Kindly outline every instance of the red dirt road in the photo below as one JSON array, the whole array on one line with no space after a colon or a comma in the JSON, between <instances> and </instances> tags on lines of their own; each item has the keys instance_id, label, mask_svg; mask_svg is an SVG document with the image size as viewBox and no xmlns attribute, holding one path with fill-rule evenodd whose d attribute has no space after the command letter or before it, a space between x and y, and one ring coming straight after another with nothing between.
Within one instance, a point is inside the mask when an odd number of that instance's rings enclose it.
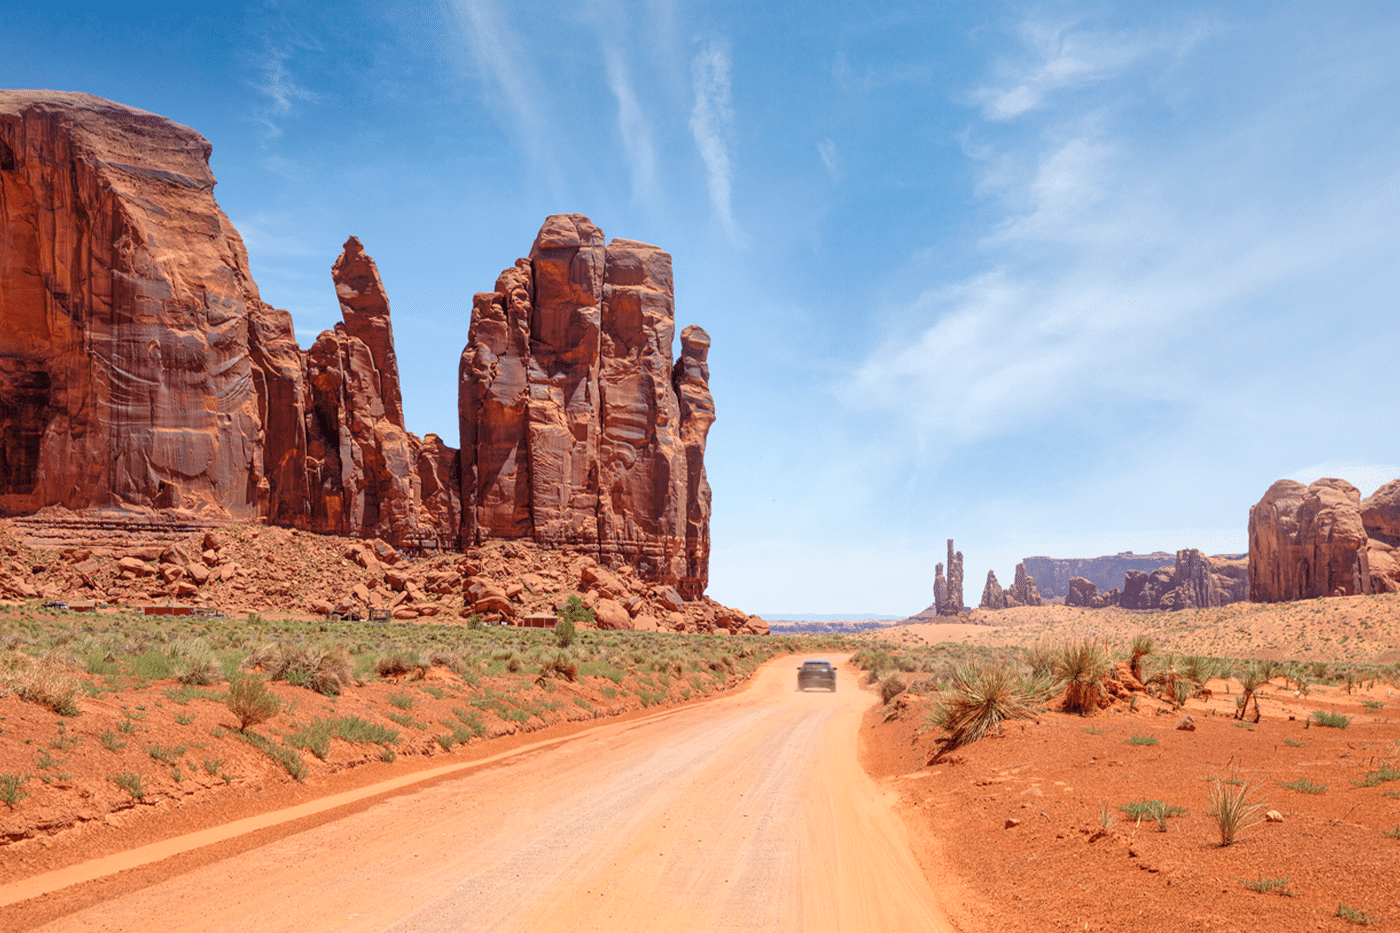
<instances>
[{"instance_id":1,"label":"red dirt road","mask_svg":"<svg viewBox=\"0 0 1400 933\"><path fill-rule=\"evenodd\" d=\"M378 803L366 809L61 918L42 928L47 931L386 930L654 931L951 931L911 850L905 828L856 758L860 717L877 699L856 686L857 672L843 663L838 693L794 691L796 658L782 658L761 669L747 691L638 722L603 726L541 750L526 751Z\"/></svg>"}]
</instances>

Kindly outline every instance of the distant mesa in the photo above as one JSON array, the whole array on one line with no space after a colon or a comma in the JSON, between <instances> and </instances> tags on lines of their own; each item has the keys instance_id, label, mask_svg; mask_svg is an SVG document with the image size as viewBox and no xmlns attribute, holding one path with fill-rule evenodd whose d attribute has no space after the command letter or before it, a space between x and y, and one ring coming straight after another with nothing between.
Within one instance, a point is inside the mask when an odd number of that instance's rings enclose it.
<instances>
[{"instance_id":1,"label":"distant mesa","mask_svg":"<svg viewBox=\"0 0 1400 933\"><path fill-rule=\"evenodd\" d=\"M493 539L519 539L574 549L604 565L633 565L644 579L699 600L708 582L710 498L703 457L715 406L708 385L709 336L696 326L681 332L682 357L673 363L672 258L657 246L604 236L585 216L570 214L547 217L530 252L473 301L469 336L459 372L460 453L432 433L420 438L406 429L389 301L374 261L352 236L331 269L343 320L301 351L288 313L265 304L251 275L244 243L215 201L208 140L163 117L80 93L0 90L0 514L32 514L42 509L167 510L189 523L246 520L437 550L476 546Z\"/></svg>"}]
</instances>

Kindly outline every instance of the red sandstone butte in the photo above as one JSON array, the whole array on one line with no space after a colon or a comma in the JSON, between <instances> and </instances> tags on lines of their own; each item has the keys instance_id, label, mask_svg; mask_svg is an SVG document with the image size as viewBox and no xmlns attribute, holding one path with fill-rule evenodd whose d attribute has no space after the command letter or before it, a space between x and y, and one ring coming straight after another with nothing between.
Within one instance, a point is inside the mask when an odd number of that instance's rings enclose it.
<instances>
[{"instance_id":1,"label":"red sandstone butte","mask_svg":"<svg viewBox=\"0 0 1400 933\"><path fill-rule=\"evenodd\" d=\"M673 366L674 308L671 256L654 246L619 238L605 244L604 234L583 215L553 215L546 220L529 255L501 274L494 292L475 295L469 339L459 368L462 540L466 547L494 538L530 538L541 544L578 547L608 565L635 565L645 579L674 586L688 599L700 598L707 580L709 493L703 470L704 439L714 416L704 359L709 337L696 327L682 334L682 361Z\"/></svg>"},{"instance_id":2,"label":"red sandstone butte","mask_svg":"<svg viewBox=\"0 0 1400 933\"><path fill-rule=\"evenodd\" d=\"M1363 503L1356 488L1342 479L1322 478L1308 486L1288 479L1276 481L1249 513L1249 568L1250 600L1258 602L1274 602L1328 596L1400 591L1400 563L1394 556L1400 540L1395 537L1396 498L1400 497L1400 480L1385 485Z\"/></svg>"}]
</instances>

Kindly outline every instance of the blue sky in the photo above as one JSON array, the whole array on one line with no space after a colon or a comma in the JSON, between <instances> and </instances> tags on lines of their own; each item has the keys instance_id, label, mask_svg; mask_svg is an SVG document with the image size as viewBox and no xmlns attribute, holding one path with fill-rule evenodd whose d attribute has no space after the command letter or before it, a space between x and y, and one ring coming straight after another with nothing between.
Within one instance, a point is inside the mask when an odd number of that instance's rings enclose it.
<instances>
[{"instance_id":1,"label":"blue sky","mask_svg":"<svg viewBox=\"0 0 1400 933\"><path fill-rule=\"evenodd\" d=\"M456 441L456 372L473 296L527 250L547 213L585 212L609 235L657 243L675 256L677 323L708 329L718 416L706 455L714 499L711 596L754 613L908 613L925 607L948 536L966 556L967 599L975 604L988 568L1006 583L1017 559L1200 547L1209 552L1244 551L1248 509L1275 479L1343 475L1367 493L1400 473L1396 347L1400 261L1400 6L1387 3L970 3L774 5L669 2L461 3L132 5L0 4L0 86L82 90L167 115L211 139L218 200L243 235L264 300L292 311L303 346L339 318L328 270L347 234L358 235L378 263L392 302L408 427Z\"/></svg>"}]
</instances>

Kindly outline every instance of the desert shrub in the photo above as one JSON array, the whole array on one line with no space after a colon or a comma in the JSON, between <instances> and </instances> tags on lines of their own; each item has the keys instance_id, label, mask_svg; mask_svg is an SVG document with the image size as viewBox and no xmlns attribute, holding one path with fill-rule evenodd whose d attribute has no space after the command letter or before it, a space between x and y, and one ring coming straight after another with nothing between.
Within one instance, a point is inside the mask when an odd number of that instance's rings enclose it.
<instances>
[{"instance_id":1,"label":"desert shrub","mask_svg":"<svg viewBox=\"0 0 1400 933\"><path fill-rule=\"evenodd\" d=\"M6 773L0 775L0 802L5 803L11 811L29 794L24 788L24 784L28 782L30 776Z\"/></svg>"},{"instance_id":2,"label":"desert shrub","mask_svg":"<svg viewBox=\"0 0 1400 933\"><path fill-rule=\"evenodd\" d=\"M1328 712L1320 710L1315 710L1312 716L1312 722L1318 726L1341 729L1346 729L1350 722L1350 717L1335 711Z\"/></svg>"},{"instance_id":3,"label":"desert shrub","mask_svg":"<svg viewBox=\"0 0 1400 933\"><path fill-rule=\"evenodd\" d=\"M950 690L927 716L926 723L945 732L945 751L974 742L999 729L1002 722L1013 719L1034 719L1036 714L1032 706L1035 700L1022 678L1007 665L980 662L975 660L954 667L951 679Z\"/></svg>"},{"instance_id":4,"label":"desert shrub","mask_svg":"<svg viewBox=\"0 0 1400 933\"><path fill-rule=\"evenodd\" d=\"M1135 734L1124 740L1129 744L1135 746L1154 746L1160 743L1156 736L1142 735Z\"/></svg>"},{"instance_id":5,"label":"desert shrub","mask_svg":"<svg viewBox=\"0 0 1400 933\"><path fill-rule=\"evenodd\" d=\"M1291 881L1291 876L1285 876L1277 878L1267 879L1261 873L1256 881L1238 878L1246 887L1258 893L1273 893L1283 896L1294 897L1298 895L1287 887Z\"/></svg>"},{"instance_id":6,"label":"desert shrub","mask_svg":"<svg viewBox=\"0 0 1400 933\"><path fill-rule=\"evenodd\" d=\"M348 647L340 642L327 644L305 641L301 642L280 642L260 649L249 662L256 658L258 666L274 681L281 680L329 696L338 696L343 688L353 681L353 665Z\"/></svg>"},{"instance_id":7,"label":"desert shrub","mask_svg":"<svg viewBox=\"0 0 1400 933\"><path fill-rule=\"evenodd\" d=\"M1304 777L1301 777L1292 782L1279 782L1280 786L1300 792L1315 795L1324 793L1328 789L1329 784L1317 784Z\"/></svg>"},{"instance_id":8,"label":"desert shrub","mask_svg":"<svg viewBox=\"0 0 1400 933\"><path fill-rule=\"evenodd\" d=\"M1269 681L1270 669L1260 662L1252 662L1241 667L1237 673L1241 684L1242 692L1236 703L1237 708L1235 718L1239 720L1246 720L1251 700L1254 706L1254 722L1258 722L1261 716L1257 693L1258 689Z\"/></svg>"},{"instance_id":9,"label":"desert shrub","mask_svg":"<svg viewBox=\"0 0 1400 933\"><path fill-rule=\"evenodd\" d=\"M324 761L329 754L329 740L334 737L352 743L389 745L399 743L399 734L396 730L357 716L347 716L329 719L318 718L300 726L284 738L284 745L308 750Z\"/></svg>"},{"instance_id":10,"label":"desert shrub","mask_svg":"<svg viewBox=\"0 0 1400 933\"><path fill-rule=\"evenodd\" d=\"M1033 676L1038 677L1054 676L1055 664L1057 653L1057 648L1049 642L1040 641L1027 648L1025 652L1025 661Z\"/></svg>"},{"instance_id":11,"label":"desert shrub","mask_svg":"<svg viewBox=\"0 0 1400 933\"><path fill-rule=\"evenodd\" d=\"M294 749L284 746L275 744L265 737L256 733L244 732L228 733L252 746L283 767L291 777L298 781L303 781L308 773L305 764Z\"/></svg>"},{"instance_id":12,"label":"desert shrub","mask_svg":"<svg viewBox=\"0 0 1400 933\"><path fill-rule=\"evenodd\" d=\"M251 726L271 719L280 712L281 704L277 696L271 693L261 679L251 676L243 676L230 681L225 701L228 708L239 721L239 732L245 732Z\"/></svg>"},{"instance_id":13,"label":"desert shrub","mask_svg":"<svg viewBox=\"0 0 1400 933\"><path fill-rule=\"evenodd\" d=\"M1240 832L1262 822L1265 805L1255 799L1259 786L1256 782L1241 780L1232 774L1214 782L1209 795L1209 814L1214 820L1219 833L1222 847L1232 845Z\"/></svg>"},{"instance_id":14,"label":"desert shrub","mask_svg":"<svg viewBox=\"0 0 1400 933\"><path fill-rule=\"evenodd\" d=\"M1119 810L1123 812L1127 818L1137 821L1148 820L1156 823L1159 832L1167 832L1167 819L1183 815L1187 812L1186 808L1168 804L1161 800L1149 800L1144 797L1139 801L1132 801L1118 806Z\"/></svg>"},{"instance_id":15,"label":"desert shrub","mask_svg":"<svg viewBox=\"0 0 1400 933\"><path fill-rule=\"evenodd\" d=\"M1377 786L1381 784L1400 780L1400 769L1392 766L1386 762L1381 762L1376 771L1364 772L1361 780L1351 782L1357 786L1364 787Z\"/></svg>"},{"instance_id":16,"label":"desert shrub","mask_svg":"<svg viewBox=\"0 0 1400 933\"><path fill-rule=\"evenodd\" d=\"M122 788L134 799L140 799L144 797L146 792L146 784L139 774L131 772L126 772L119 775L109 775L108 780Z\"/></svg>"},{"instance_id":17,"label":"desert shrub","mask_svg":"<svg viewBox=\"0 0 1400 933\"><path fill-rule=\"evenodd\" d=\"M1339 918L1357 925L1372 925L1377 924L1384 918L1373 917L1363 910L1355 909L1339 901L1335 914Z\"/></svg>"},{"instance_id":18,"label":"desert shrub","mask_svg":"<svg viewBox=\"0 0 1400 933\"><path fill-rule=\"evenodd\" d=\"M35 659L19 651L9 651L0 657L0 697L10 692L28 702L36 703L64 716L77 716L80 711L76 700L82 681L70 671L68 657L56 648Z\"/></svg>"},{"instance_id":19,"label":"desert shrub","mask_svg":"<svg viewBox=\"0 0 1400 933\"><path fill-rule=\"evenodd\" d=\"M897 674L892 674L881 681L880 686L880 692L883 703L887 704L897 696L908 688L904 679Z\"/></svg>"},{"instance_id":20,"label":"desert shrub","mask_svg":"<svg viewBox=\"0 0 1400 933\"><path fill-rule=\"evenodd\" d=\"M1085 639L1081 641L1066 643L1057 651L1055 659L1055 675L1065 686L1065 710L1083 715L1096 710L1103 693L1103 683L1109 672L1109 661L1108 652L1101 643L1092 639Z\"/></svg>"},{"instance_id":21,"label":"desert shrub","mask_svg":"<svg viewBox=\"0 0 1400 933\"><path fill-rule=\"evenodd\" d=\"M562 649L547 651L539 659L540 671L537 679L542 680L548 677L555 677L567 680L571 682L576 681L580 670L580 661L569 652Z\"/></svg>"}]
</instances>

